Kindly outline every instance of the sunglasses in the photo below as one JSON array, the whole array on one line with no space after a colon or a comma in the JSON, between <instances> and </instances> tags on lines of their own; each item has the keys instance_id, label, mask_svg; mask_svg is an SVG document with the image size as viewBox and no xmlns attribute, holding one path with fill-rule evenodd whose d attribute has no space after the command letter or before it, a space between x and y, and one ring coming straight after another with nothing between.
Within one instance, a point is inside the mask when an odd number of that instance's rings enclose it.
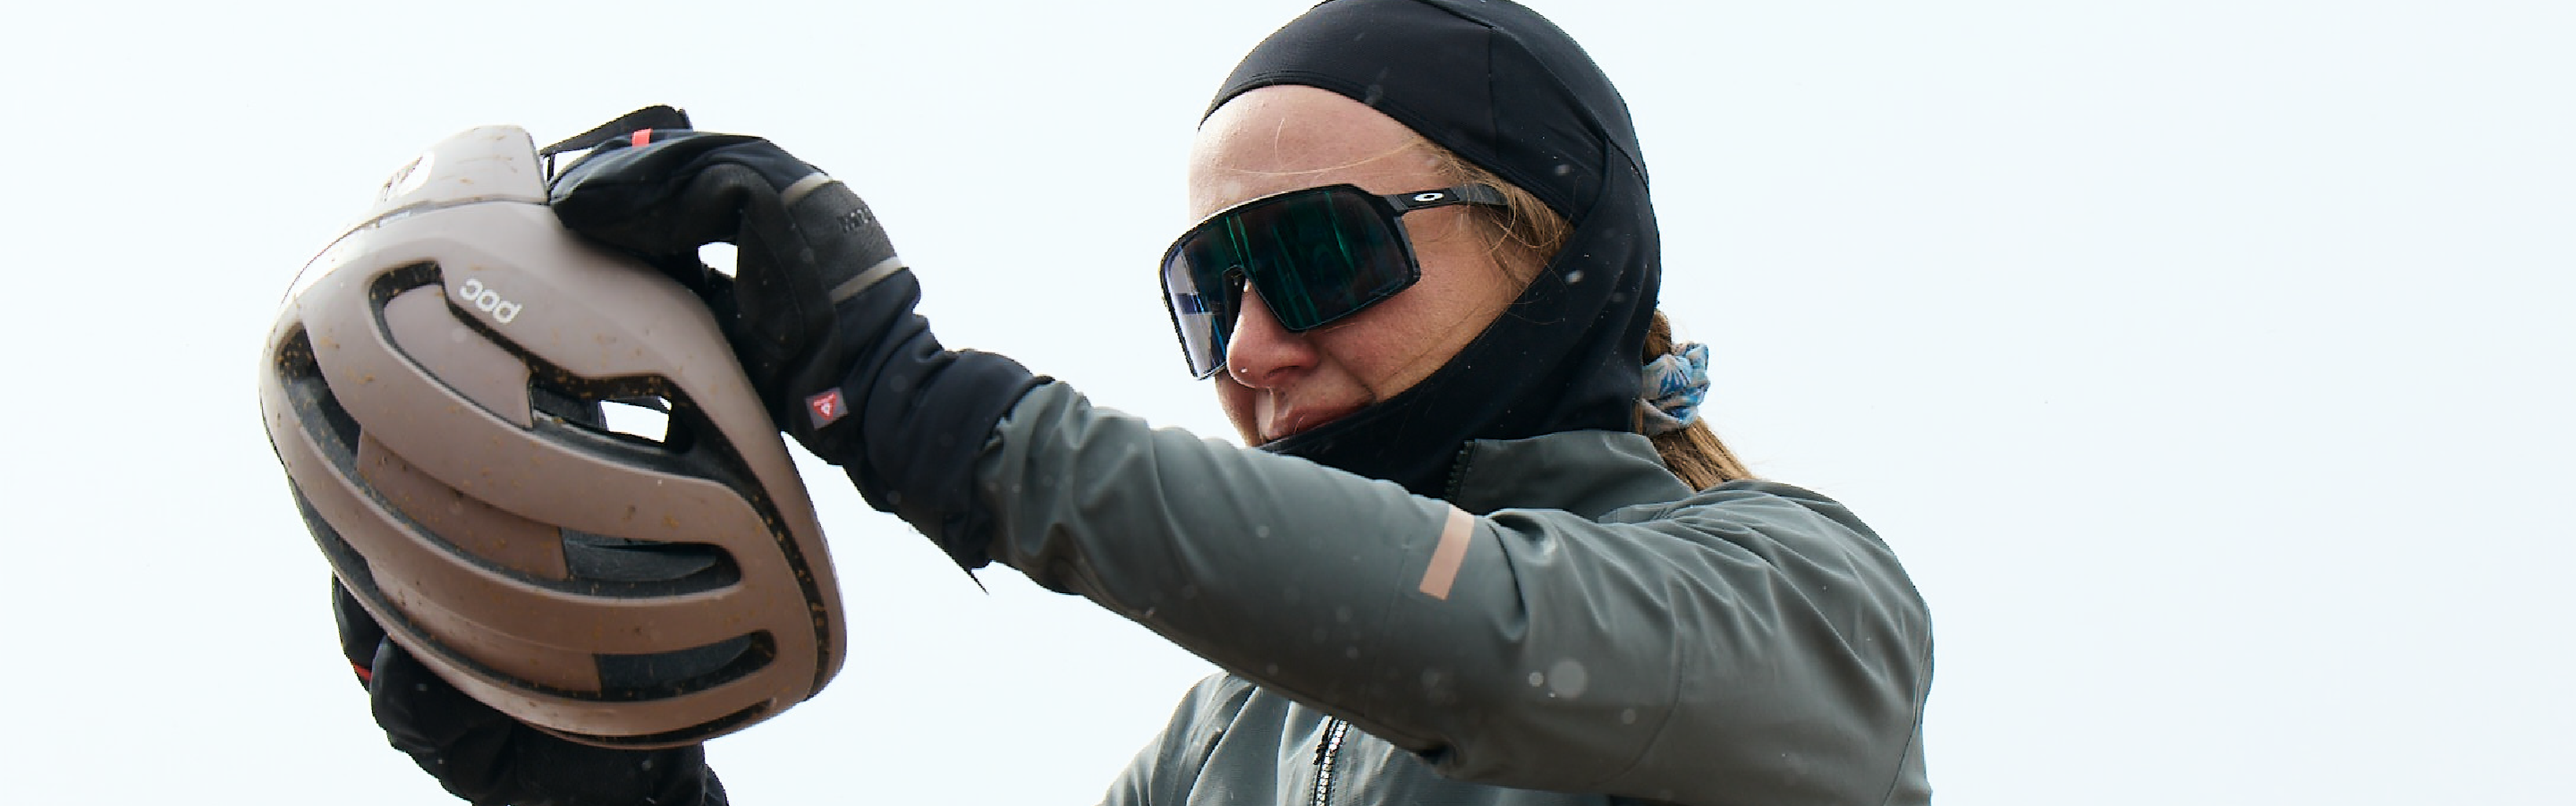
<instances>
[{"instance_id":1,"label":"sunglasses","mask_svg":"<svg viewBox=\"0 0 2576 806\"><path fill-rule=\"evenodd\" d=\"M1500 191L1482 184L1380 196L1345 183L1286 192L1248 201L1213 214L1183 234L1163 256L1161 276L1166 301L1194 378L1206 379L1222 368L1247 285L1254 289L1284 330L1301 333L1355 314L1415 284L1421 272L1400 217L1413 211L1460 204L1506 206Z\"/></svg>"}]
</instances>

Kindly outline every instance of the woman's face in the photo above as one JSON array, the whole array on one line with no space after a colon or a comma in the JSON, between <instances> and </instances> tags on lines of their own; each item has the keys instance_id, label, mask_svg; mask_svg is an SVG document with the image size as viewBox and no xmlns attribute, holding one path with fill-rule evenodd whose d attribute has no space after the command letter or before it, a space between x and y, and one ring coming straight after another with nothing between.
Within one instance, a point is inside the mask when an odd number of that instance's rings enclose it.
<instances>
[{"instance_id":1,"label":"woman's face","mask_svg":"<svg viewBox=\"0 0 2576 806\"><path fill-rule=\"evenodd\" d=\"M1413 286L1359 313L1302 334L1285 331L1249 288L1215 385L1225 412L1247 444L1263 444L1324 425L1408 389L1437 370L1488 326L1519 292L1463 205L1412 212L1403 218L1421 267L1421 279ZM1427 142L1393 119L1337 93L1305 86L1281 85L1251 91L1231 99L1206 120L1195 139L1189 166L1190 203L1194 220L1241 202L1301 188L1348 183L1380 195L1444 188L1452 184Z\"/></svg>"}]
</instances>

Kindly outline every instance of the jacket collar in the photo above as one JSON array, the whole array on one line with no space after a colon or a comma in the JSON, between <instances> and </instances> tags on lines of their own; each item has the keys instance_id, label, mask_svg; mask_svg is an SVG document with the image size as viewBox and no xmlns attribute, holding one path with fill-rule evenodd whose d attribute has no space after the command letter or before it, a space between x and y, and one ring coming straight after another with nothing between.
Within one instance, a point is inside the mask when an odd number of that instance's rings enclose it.
<instances>
[{"instance_id":1,"label":"jacket collar","mask_svg":"<svg viewBox=\"0 0 2576 806\"><path fill-rule=\"evenodd\" d=\"M1667 469L1648 438L1640 434L1581 429L1516 440L1477 440L1468 442L1452 471L1446 500L1469 513L1483 515L1505 508L1566 510L1591 521L1622 507L1679 500L1694 492Z\"/></svg>"}]
</instances>

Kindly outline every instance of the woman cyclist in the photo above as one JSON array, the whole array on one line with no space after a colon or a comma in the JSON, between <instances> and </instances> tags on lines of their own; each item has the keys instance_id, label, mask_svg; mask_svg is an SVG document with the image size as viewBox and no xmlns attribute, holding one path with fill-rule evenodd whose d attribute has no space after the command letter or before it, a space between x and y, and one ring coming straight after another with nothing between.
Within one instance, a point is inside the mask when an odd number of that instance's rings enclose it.
<instances>
[{"instance_id":1,"label":"woman cyclist","mask_svg":"<svg viewBox=\"0 0 2576 806\"><path fill-rule=\"evenodd\" d=\"M608 143L554 183L554 210L573 230L664 264L714 240L740 244L740 277L716 295L742 362L783 428L970 568L998 562L1141 623L1225 670L1189 691L1167 727L1109 787L1109 803L1928 803L1919 726L1932 668L1928 613L1887 545L1843 507L1810 491L1751 478L1694 414L1707 351L1674 343L1656 308L1660 256L1644 163L1622 99L1576 43L1525 7L1472 0L1330 0L1264 40L1223 83L1190 152L1189 204L1203 217L1165 255L1159 274L1190 371L1208 380L1247 449L1148 427L995 354L944 350L912 308L922 291L855 196L764 140L674 130ZM723 795L695 748L651 752L589 749L527 730L414 672L358 618L344 620L353 660L376 669L378 721L450 789L477 802L722 803Z\"/></svg>"}]
</instances>

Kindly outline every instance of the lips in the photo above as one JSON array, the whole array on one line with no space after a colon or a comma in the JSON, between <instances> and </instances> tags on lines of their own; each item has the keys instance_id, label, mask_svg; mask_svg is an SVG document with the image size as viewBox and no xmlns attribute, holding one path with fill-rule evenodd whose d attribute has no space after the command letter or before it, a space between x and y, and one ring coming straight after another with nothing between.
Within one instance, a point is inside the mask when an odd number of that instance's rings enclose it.
<instances>
[{"instance_id":1,"label":"lips","mask_svg":"<svg viewBox=\"0 0 2576 806\"><path fill-rule=\"evenodd\" d=\"M1348 404L1318 408L1291 407L1274 411L1265 425L1265 436L1268 441L1278 441L1326 425L1360 410L1365 404Z\"/></svg>"}]
</instances>

